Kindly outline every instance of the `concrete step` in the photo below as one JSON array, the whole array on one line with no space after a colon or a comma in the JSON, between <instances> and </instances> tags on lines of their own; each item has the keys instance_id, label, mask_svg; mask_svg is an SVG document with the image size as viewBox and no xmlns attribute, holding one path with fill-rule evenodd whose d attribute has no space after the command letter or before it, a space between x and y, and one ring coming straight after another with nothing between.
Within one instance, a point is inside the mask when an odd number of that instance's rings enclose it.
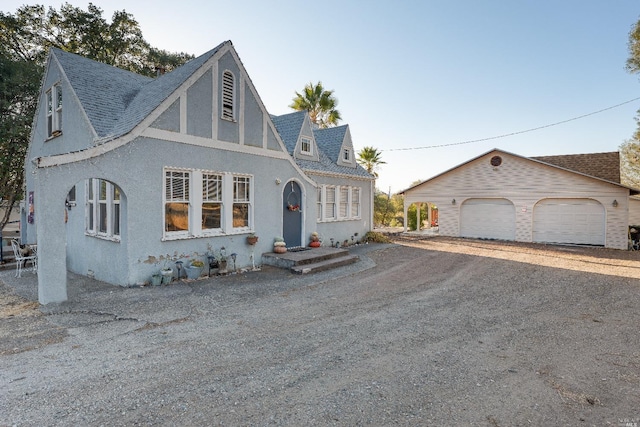
<instances>
[{"instance_id":1,"label":"concrete step","mask_svg":"<svg viewBox=\"0 0 640 427\"><path fill-rule=\"evenodd\" d=\"M333 257L315 262L301 264L291 267L291 271L297 274L306 274L318 272L351 264L357 262L360 258L356 255L348 254L337 257Z\"/></svg>"}]
</instances>

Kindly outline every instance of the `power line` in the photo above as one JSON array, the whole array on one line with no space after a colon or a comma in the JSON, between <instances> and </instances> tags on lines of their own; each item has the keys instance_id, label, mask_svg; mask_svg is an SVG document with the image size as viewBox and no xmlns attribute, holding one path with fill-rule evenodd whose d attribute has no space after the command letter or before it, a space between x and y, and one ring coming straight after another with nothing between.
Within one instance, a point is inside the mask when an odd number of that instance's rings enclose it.
<instances>
[{"instance_id":1,"label":"power line","mask_svg":"<svg viewBox=\"0 0 640 427\"><path fill-rule=\"evenodd\" d=\"M467 144L492 140L504 138L535 131L563 124L591 116L597 114L640 100L640 96L635 98L597 111L596 111L561 121L533 128L490 137L451 143L418 147L382 149L379 151L403 151L424 149L437 148Z\"/></svg>"}]
</instances>

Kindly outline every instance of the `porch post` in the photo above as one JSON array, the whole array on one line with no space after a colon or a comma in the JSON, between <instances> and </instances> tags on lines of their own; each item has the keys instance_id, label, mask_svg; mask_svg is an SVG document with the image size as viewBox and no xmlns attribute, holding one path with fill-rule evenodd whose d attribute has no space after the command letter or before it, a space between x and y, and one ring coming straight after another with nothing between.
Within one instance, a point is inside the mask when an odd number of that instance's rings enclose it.
<instances>
[{"instance_id":1,"label":"porch post","mask_svg":"<svg viewBox=\"0 0 640 427\"><path fill-rule=\"evenodd\" d=\"M406 233L407 231L407 226L408 208L406 199L406 195L405 198L403 205L403 228L404 228L403 232Z\"/></svg>"},{"instance_id":2,"label":"porch post","mask_svg":"<svg viewBox=\"0 0 640 427\"><path fill-rule=\"evenodd\" d=\"M416 207L417 207L416 211L417 219L417 224L416 231L420 231L421 227L421 222L420 217L421 219L420 211L420 207L421 203L416 203Z\"/></svg>"}]
</instances>

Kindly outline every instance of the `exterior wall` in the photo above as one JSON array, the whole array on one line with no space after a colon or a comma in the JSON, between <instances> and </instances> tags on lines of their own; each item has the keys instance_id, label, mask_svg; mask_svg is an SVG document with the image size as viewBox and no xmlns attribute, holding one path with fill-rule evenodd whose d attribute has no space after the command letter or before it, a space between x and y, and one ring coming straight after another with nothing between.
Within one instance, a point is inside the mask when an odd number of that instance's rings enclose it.
<instances>
[{"instance_id":1,"label":"exterior wall","mask_svg":"<svg viewBox=\"0 0 640 427\"><path fill-rule=\"evenodd\" d=\"M356 241L362 238L367 232L372 230L373 203L372 199L374 180L364 180L341 178L309 174L319 185L336 185L334 186L346 185L361 188L361 203L360 201L361 214L359 219L337 220L332 220L317 222L316 188L307 196L307 205L314 205L314 208L309 207L309 216L313 215L309 221L316 224L314 229L310 230L306 237L306 243L308 243L311 232L317 231L323 239L323 245L329 245L330 238L334 238L334 241L342 243L345 240L351 241L351 236L354 236Z\"/></svg>"},{"instance_id":2,"label":"exterior wall","mask_svg":"<svg viewBox=\"0 0 640 427\"><path fill-rule=\"evenodd\" d=\"M89 147L95 135L66 80L62 79L59 69L55 64L51 64L46 71L41 92L25 164L25 209L28 209L28 193L35 188L35 171L37 166L31 161L36 158L77 151ZM60 83L63 91L62 132L59 136L52 138L47 138L46 91L56 83ZM22 221L22 235L25 243L35 244L37 240L36 235L37 230L36 223L29 223L25 211L25 221ZM34 203L35 212L45 206L37 198Z\"/></svg>"},{"instance_id":3,"label":"exterior wall","mask_svg":"<svg viewBox=\"0 0 640 427\"><path fill-rule=\"evenodd\" d=\"M535 162L502 152L492 152L434 178L410 190L405 193L405 203L428 202L436 204L439 209L439 234L450 236L459 236L459 211L462 204L467 198L505 198L513 202L516 208L516 241L532 242L533 209L536 203L547 198L586 198L596 200L604 206L606 218L606 248L627 249L628 199L629 191L625 188ZM491 166L490 159L495 155L502 156L502 164L498 167ZM612 207L613 199L618 201L618 207Z\"/></svg>"},{"instance_id":4,"label":"exterior wall","mask_svg":"<svg viewBox=\"0 0 640 427\"><path fill-rule=\"evenodd\" d=\"M212 125L211 121L213 84L212 75L212 71L208 69L187 91L186 97L187 123L186 134L207 138L212 138Z\"/></svg>"}]
</instances>

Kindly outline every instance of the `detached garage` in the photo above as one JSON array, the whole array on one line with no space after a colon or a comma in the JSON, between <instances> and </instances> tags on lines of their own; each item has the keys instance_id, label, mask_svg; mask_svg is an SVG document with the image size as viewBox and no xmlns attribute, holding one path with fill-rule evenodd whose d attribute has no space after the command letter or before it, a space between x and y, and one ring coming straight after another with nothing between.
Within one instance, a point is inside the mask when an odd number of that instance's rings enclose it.
<instances>
[{"instance_id":1,"label":"detached garage","mask_svg":"<svg viewBox=\"0 0 640 427\"><path fill-rule=\"evenodd\" d=\"M495 149L403 191L405 206L405 225L409 205L423 203L438 207L439 234L448 236L565 244L589 245L620 249L628 249L629 197L639 194L640 190L620 185L619 152L529 158Z\"/></svg>"}]
</instances>

